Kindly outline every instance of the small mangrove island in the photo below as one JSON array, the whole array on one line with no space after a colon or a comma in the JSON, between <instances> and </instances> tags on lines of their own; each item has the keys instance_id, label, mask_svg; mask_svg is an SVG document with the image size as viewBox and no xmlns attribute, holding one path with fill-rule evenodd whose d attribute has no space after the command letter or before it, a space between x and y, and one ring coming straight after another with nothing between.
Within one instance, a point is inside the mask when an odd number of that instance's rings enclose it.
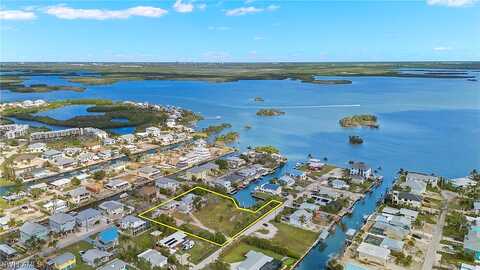
<instances>
[{"instance_id":1,"label":"small mangrove island","mask_svg":"<svg viewBox=\"0 0 480 270\"><path fill-rule=\"evenodd\" d=\"M277 109L261 109L256 112L257 117L258 116L278 116L283 115L286 113Z\"/></svg>"},{"instance_id":2,"label":"small mangrove island","mask_svg":"<svg viewBox=\"0 0 480 270\"><path fill-rule=\"evenodd\" d=\"M2 112L3 116L24 120L33 121L49 125L67 127L93 127L105 129L124 127L134 127L138 130L142 130L149 126L156 125L166 126L167 120L171 114L178 114L177 123L187 125L202 119L201 116L187 110L175 107L165 107L157 105L152 105L144 103L137 103L128 101L122 102L113 102L109 100L97 99L80 99L78 100L71 100L55 101L41 107L31 108L15 108L7 109ZM93 105L87 108L88 112L102 113L93 115L77 116L64 120L56 119L49 116L41 116L36 113L66 106L71 105Z\"/></svg>"},{"instance_id":3,"label":"small mangrove island","mask_svg":"<svg viewBox=\"0 0 480 270\"><path fill-rule=\"evenodd\" d=\"M261 97L255 97L254 101L257 102L264 102L264 99Z\"/></svg>"},{"instance_id":4,"label":"small mangrove island","mask_svg":"<svg viewBox=\"0 0 480 270\"><path fill-rule=\"evenodd\" d=\"M353 145L363 144L363 140L360 136L354 135L350 136L349 137L349 143Z\"/></svg>"},{"instance_id":5,"label":"small mangrove island","mask_svg":"<svg viewBox=\"0 0 480 270\"><path fill-rule=\"evenodd\" d=\"M82 92L86 89L84 87L74 86L56 85L38 84L24 85L24 79L18 76L0 76L0 89L8 90L13 92L30 93L36 92L41 93L55 91L69 91Z\"/></svg>"},{"instance_id":6,"label":"small mangrove island","mask_svg":"<svg viewBox=\"0 0 480 270\"><path fill-rule=\"evenodd\" d=\"M341 126L341 127L346 128L358 127L362 127L379 128L379 124L377 122L377 117L373 115L370 115L364 114L362 115L355 115L342 118L339 122Z\"/></svg>"}]
</instances>

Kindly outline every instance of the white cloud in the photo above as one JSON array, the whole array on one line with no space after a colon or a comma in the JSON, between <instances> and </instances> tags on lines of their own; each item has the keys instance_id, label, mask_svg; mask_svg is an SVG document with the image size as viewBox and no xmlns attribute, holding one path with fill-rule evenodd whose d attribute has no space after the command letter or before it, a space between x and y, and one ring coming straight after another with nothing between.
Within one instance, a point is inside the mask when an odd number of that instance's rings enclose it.
<instances>
[{"instance_id":1,"label":"white cloud","mask_svg":"<svg viewBox=\"0 0 480 270\"><path fill-rule=\"evenodd\" d=\"M226 31L231 29L230 27L226 26L210 26L209 25L208 30L217 31Z\"/></svg>"},{"instance_id":2,"label":"white cloud","mask_svg":"<svg viewBox=\"0 0 480 270\"><path fill-rule=\"evenodd\" d=\"M59 5L55 6L47 7L45 11L46 13L57 17L61 19L67 19L71 20L76 19L92 19L96 20L117 19L126 19L132 16L151 17L160 17L168 13L168 11L163 9L149 6L138 6L122 10L115 10L93 9L79 9L71 8L67 6L63 5Z\"/></svg>"},{"instance_id":3,"label":"white cloud","mask_svg":"<svg viewBox=\"0 0 480 270\"><path fill-rule=\"evenodd\" d=\"M441 46L437 46L439 47L434 47L433 50L436 51L449 51L453 49L451 47Z\"/></svg>"},{"instance_id":4,"label":"white cloud","mask_svg":"<svg viewBox=\"0 0 480 270\"><path fill-rule=\"evenodd\" d=\"M427 4L430 5L435 5L453 7L459 7L470 6L479 0L427 0Z\"/></svg>"},{"instance_id":5,"label":"white cloud","mask_svg":"<svg viewBox=\"0 0 480 270\"><path fill-rule=\"evenodd\" d=\"M251 6L249 7L243 7L227 10L226 13L227 16L240 16L250 14L258 13L264 11L264 9L260 8L258 8Z\"/></svg>"},{"instance_id":6,"label":"white cloud","mask_svg":"<svg viewBox=\"0 0 480 270\"><path fill-rule=\"evenodd\" d=\"M255 0L245 0L245 4L249 4L255 2Z\"/></svg>"},{"instance_id":7,"label":"white cloud","mask_svg":"<svg viewBox=\"0 0 480 270\"><path fill-rule=\"evenodd\" d=\"M184 13L188 13L193 11L194 9L194 5L191 3L183 3L182 0L176 0L176 1L173 6L173 7L177 12Z\"/></svg>"},{"instance_id":8,"label":"white cloud","mask_svg":"<svg viewBox=\"0 0 480 270\"><path fill-rule=\"evenodd\" d=\"M261 36L255 36L253 39L257 41L260 40L264 40L265 38Z\"/></svg>"},{"instance_id":9,"label":"white cloud","mask_svg":"<svg viewBox=\"0 0 480 270\"><path fill-rule=\"evenodd\" d=\"M0 20L32 20L36 18L36 17L35 13L29 11L17 10L0 10Z\"/></svg>"},{"instance_id":10,"label":"white cloud","mask_svg":"<svg viewBox=\"0 0 480 270\"><path fill-rule=\"evenodd\" d=\"M229 16L240 16L250 14L261 13L259 12L267 11L271 12L276 10L280 8L279 7L278 5L272 5L274 4L270 5L265 8L259 8L252 6L235 8L235 9L226 10L226 15Z\"/></svg>"},{"instance_id":11,"label":"white cloud","mask_svg":"<svg viewBox=\"0 0 480 270\"><path fill-rule=\"evenodd\" d=\"M197 4L196 7L200 10L202 11L206 10L207 6L207 4L203 3L199 4Z\"/></svg>"},{"instance_id":12,"label":"white cloud","mask_svg":"<svg viewBox=\"0 0 480 270\"><path fill-rule=\"evenodd\" d=\"M272 4L270 5L265 9L268 11L274 11L280 8L280 6Z\"/></svg>"}]
</instances>

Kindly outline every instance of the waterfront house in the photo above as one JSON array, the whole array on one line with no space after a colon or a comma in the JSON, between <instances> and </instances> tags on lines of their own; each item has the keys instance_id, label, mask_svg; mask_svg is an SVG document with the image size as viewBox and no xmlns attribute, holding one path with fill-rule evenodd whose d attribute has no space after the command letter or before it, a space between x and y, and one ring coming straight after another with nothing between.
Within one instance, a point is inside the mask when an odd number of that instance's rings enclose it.
<instances>
[{"instance_id":1,"label":"waterfront house","mask_svg":"<svg viewBox=\"0 0 480 270\"><path fill-rule=\"evenodd\" d=\"M113 179L109 181L104 185L105 187L106 188L112 190L122 190L127 189L131 186L130 185L127 181L120 179Z\"/></svg>"},{"instance_id":2,"label":"waterfront house","mask_svg":"<svg viewBox=\"0 0 480 270\"><path fill-rule=\"evenodd\" d=\"M266 255L260 252L254 251L255 250L250 250L245 255L246 259L239 264L235 269L236 270L258 270L262 269L263 266L272 261L273 261L273 258Z\"/></svg>"},{"instance_id":3,"label":"waterfront house","mask_svg":"<svg viewBox=\"0 0 480 270\"><path fill-rule=\"evenodd\" d=\"M335 179L330 182L330 183L333 188L338 189L349 189L350 186L344 181L343 180Z\"/></svg>"},{"instance_id":4,"label":"waterfront house","mask_svg":"<svg viewBox=\"0 0 480 270\"><path fill-rule=\"evenodd\" d=\"M265 184L263 184L259 187L257 187L258 190L262 192L269 193L275 195L280 195L282 190L281 186L275 184L267 183Z\"/></svg>"},{"instance_id":5,"label":"waterfront house","mask_svg":"<svg viewBox=\"0 0 480 270\"><path fill-rule=\"evenodd\" d=\"M289 175L288 174L281 176L278 180L278 182L282 185L289 186L289 187L294 185L295 183L295 179Z\"/></svg>"},{"instance_id":6,"label":"waterfront house","mask_svg":"<svg viewBox=\"0 0 480 270\"><path fill-rule=\"evenodd\" d=\"M155 178L157 176L161 175L161 171L158 169L152 166L145 166L140 168L136 171L139 176L151 179Z\"/></svg>"},{"instance_id":7,"label":"waterfront house","mask_svg":"<svg viewBox=\"0 0 480 270\"><path fill-rule=\"evenodd\" d=\"M132 134L124 134L126 135L121 135L118 139L118 141L126 144L130 144L134 142L135 140L135 136Z\"/></svg>"},{"instance_id":8,"label":"waterfront house","mask_svg":"<svg viewBox=\"0 0 480 270\"><path fill-rule=\"evenodd\" d=\"M229 193L233 191L234 189L231 182L220 178L218 179L213 180L210 184L218 188L224 189L225 191L225 192Z\"/></svg>"},{"instance_id":9,"label":"waterfront house","mask_svg":"<svg viewBox=\"0 0 480 270\"><path fill-rule=\"evenodd\" d=\"M89 201L91 197L91 192L86 189L86 187L82 186L69 191L68 194L70 201L71 202L75 204L80 204Z\"/></svg>"},{"instance_id":10,"label":"waterfront house","mask_svg":"<svg viewBox=\"0 0 480 270\"><path fill-rule=\"evenodd\" d=\"M74 231L75 227L76 224L75 219L72 215L65 213L57 213L49 217L49 226L51 231L57 233L65 233Z\"/></svg>"},{"instance_id":11,"label":"waterfront house","mask_svg":"<svg viewBox=\"0 0 480 270\"><path fill-rule=\"evenodd\" d=\"M321 206L325 206L329 204L334 200L327 195L315 195L317 194L311 196L311 198L313 198L315 202L315 204L317 204Z\"/></svg>"},{"instance_id":12,"label":"waterfront house","mask_svg":"<svg viewBox=\"0 0 480 270\"><path fill-rule=\"evenodd\" d=\"M86 230L88 230L93 226L101 222L102 217L102 213L101 212L97 210L92 208L88 208L80 212L76 215L76 221L79 226Z\"/></svg>"},{"instance_id":13,"label":"waterfront house","mask_svg":"<svg viewBox=\"0 0 480 270\"><path fill-rule=\"evenodd\" d=\"M7 215L5 216L0 217L0 231L5 231L9 229L10 228L9 223L11 219L10 216Z\"/></svg>"},{"instance_id":14,"label":"waterfront house","mask_svg":"<svg viewBox=\"0 0 480 270\"><path fill-rule=\"evenodd\" d=\"M98 158L94 153L90 152L83 152L77 156L77 160L79 164L80 165L84 165L86 163L90 162L94 160L97 160Z\"/></svg>"},{"instance_id":15,"label":"waterfront house","mask_svg":"<svg viewBox=\"0 0 480 270\"><path fill-rule=\"evenodd\" d=\"M9 261L15 258L17 254L18 254L16 250L10 246L6 244L0 244L0 259L2 259L2 261Z\"/></svg>"},{"instance_id":16,"label":"waterfront house","mask_svg":"<svg viewBox=\"0 0 480 270\"><path fill-rule=\"evenodd\" d=\"M422 196L407 192L402 192L394 191L392 197L394 202L398 204L403 204L411 206L411 207L420 208L422 203Z\"/></svg>"},{"instance_id":17,"label":"waterfront house","mask_svg":"<svg viewBox=\"0 0 480 270\"><path fill-rule=\"evenodd\" d=\"M102 140L103 145L112 145L116 143L116 140L112 138L106 138Z\"/></svg>"},{"instance_id":18,"label":"waterfront house","mask_svg":"<svg viewBox=\"0 0 480 270\"><path fill-rule=\"evenodd\" d=\"M237 156L232 156L230 157L226 157L225 160L227 161L229 168L234 169L238 168L246 164L246 161L243 159Z\"/></svg>"},{"instance_id":19,"label":"waterfront house","mask_svg":"<svg viewBox=\"0 0 480 270\"><path fill-rule=\"evenodd\" d=\"M167 257L163 256L161 253L156 250L152 249L149 249L136 256L140 259L143 259L150 263L151 267L163 267L167 265Z\"/></svg>"},{"instance_id":20,"label":"waterfront house","mask_svg":"<svg viewBox=\"0 0 480 270\"><path fill-rule=\"evenodd\" d=\"M454 187L459 188L466 188L474 186L478 183L469 176L459 178L451 179L450 182Z\"/></svg>"},{"instance_id":21,"label":"waterfront house","mask_svg":"<svg viewBox=\"0 0 480 270\"><path fill-rule=\"evenodd\" d=\"M60 190L62 190L70 185L71 181L71 179L69 178L63 178L54 181L48 184L51 186L55 189Z\"/></svg>"},{"instance_id":22,"label":"waterfront house","mask_svg":"<svg viewBox=\"0 0 480 270\"><path fill-rule=\"evenodd\" d=\"M301 204L300 205L299 209L303 209L311 212L314 212L319 210L320 206L316 204L305 202Z\"/></svg>"},{"instance_id":23,"label":"waterfront house","mask_svg":"<svg viewBox=\"0 0 480 270\"><path fill-rule=\"evenodd\" d=\"M324 167L325 165L325 163L322 163L320 160L316 159L309 159L309 162L308 160L307 165L309 170L317 171Z\"/></svg>"},{"instance_id":24,"label":"waterfront house","mask_svg":"<svg viewBox=\"0 0 480 270\"><path fill-rule=\"evenodd\" d=\"M363 162L355 162L351 164L349 168L349 172L350 176L354 177L358 177L366 179L370 178L373 176L373 172L371 168L367 166L368 165Z\"/></svg>"},{"instance_id":25,"label":"waterfront house","mask_svg":"<svg viewBox=\"0 0 480 270\"><path fill-rule=\"evenodd\" d=\"M60 168L66 169L74 166L77 162L75 159L67 157L59 157L54 160L54 164Z\"/></svg>"},{"instance_id":26,"label":"waterfront house","mask_svg":"<svg viewBox=\"0 0 480 270\"><path fill-rule=\"evenodd\" d=\"M154 126L150 127L147 127L145 130L145 132L149 135L147 136L155 137L159 136L161 132L160 128L156 127L152 127Z\"/></svg>"},{"instance_id":27,"label":"waterfront house","mask_svg":"<svg viewBox=\"0 0 480 270\"><path fill-rule=\"evenodd\" d=\"M155 179L155 184L157 188L162 189L168 190L173 192L177 191L175 190L180 187L180 182L179 182L176 180L170 178L162 177L158 177L156 178Z\"/></svg>"},{"instance_id":28,"label":"waterfront house","mask_svg":"<svg viewBox=\"0 0 480 270\"><path fill-rule=\"evenodd\" d=\"M96 267L108 261L109 261L113 254L109 252L94 248L95 249L90 249L86 251L81 255L82 261L83 261L88 265L92 267Z\"/></svg>"},{"instance_id":29,"label":"waterfront house","mask_svg":"<svg viewBox=\"0 0 480 270\"><path fill-rule=\"evenodd\" d=\"M37 142L39 143L35 143L28 145L28 151L32 153L41 153L47 150L47 147L45 143Z\"/></svg>"},{"instance_id":30,"label":"waterfront house","mask_svg":"<svg viewBox=\"0 0 480 270\"><path fill-rule=\"evenodd\" d=\"M105 217L106 216L110 219L117 219L123 217L125 205L124 204L117 201L106 201L101 203L98 207L103 213Z\"/></svg>"},{"instance_id":31,"label":"waterfront house","mask_svg":"<svg viewBox=\"0 0 480 270\"><path fill-rule=\"evenodd\" d=\"M402 252L404 246L404 242L399 240L391 239L387 237L383 239L380 245L381 247L386 248L392 251L397 252Z\"/></svg>"},{"instance_id":32,"label":"waterfront house","mask_svg":"<svg viewBox=\"0 0 480 270\"><path fill-rule=\"evenodd\" d=\"M44 159L51 161L53 161L58 158L62 156L63 155L62 152L59 151L54 149L50 149L43 152L41 157Z\"/></svg>"},{"instance_id":33,"label":"waterfront house","mask_svg":"<svg viewBox=\"0 0 480 270\"><path fill-rule=\"evenodd\" d=\"M122 231L132 235L136 235L142 232L148 227L148 223L144 220L132 215L128 215L121 220L119 225Z\"/></svg>"},{"instance_id":34,"label":"waterfront house","mask_svg":"<svg viewBox=\"0 0 480 270\"><path fill-rule=\"evenodd\" d=\"M468 233L465 237L464 242L464 250L474 255L475 259L475 261L480 262L480 226L476 225L478 226L471 226Z\"/></svg>"},{"instance_id":35,"label":"waterfront house","mask_svg":"<svg viewBox=\"0 0 480 270\"><path fill-rule=\"evenodd\" d=\"M48 265L50 269L61 270L68 270L73 269L76 265L76 256L69 252L66 252L48 261L47 264Z\"/></svg>"},{"instance_id":36,"label":"waterfront house","mask_svg":"<svg viewBox=\"0 0 480 270\"><path fill-rule=\"evenodd\" d=\"M210 162L196 167L191 168L187 170L185 175L187 179L192 180L196 179L197 180L206 180L213 172L214 171L219 169L219 165Z\"/></svg>"},{"instance_id":37,"label":"waterfront house","mask_svg":"<svg viewBox=\"0 0 480 270\"><path fill-rule=\"evenodd\" d=\"M110 251L114 249L118 244L119 236L118 231L116 227L110 227L100 232L98 235L95 243L96 247L102 250L106 251Z\"/></svg>"},{"instance_id":38,"label":"waterfront house","mask_svg":"<svg viewBox=\"0 0 480 270\"><path fill-rule=\"evenodd\" d=\"M299 227L310 227L312 223L313 214L303 209L298 209L300 210L297 210L289 216L289 223L294 226Z\"/></svg>"},{"instance_id":39,"label":"waterfront house","mask_svg":"<svg viewBox=\"0 0 480 270\"><path fill-rule=\"evenodd\" d=\"M37 190L46 191L48 189L48 185L45 183L40 183L32 185L27 188L29 192L32 192L32 190L39 189Z\"/></svg>"},{"instance_id":40,"label":"waterfront house","mask_svg":"<svg viewBox=\"0 0 480 270\"><path fill-rule=\"evenodd\" d=\"M364 262L373 263L381 265L386 265L388 259L390 255L390 250L386 248L367 243L363 242L364 243L361 243L357 249L359 259Z\"/></svg>"},{"instance_id":41,"label":"waterfront house","mask_svg":"<svg viewBox=\"0 0 480 270\"><path fill-rule=\"evenodd\" d=\"M50 213L52 214L64 212L68 210L68 206L66 201L58 199L53 199L44 204L43 207L44 208Z\"/></svg>"},{"instance_id":42,"label":"waterfront house","mask_svg":"<svg viewBox=\"0 0 480 270\"><path fill-rule=\"evenodd\" d=\"M439 180L439 177L425 174L423 173L412 172L408 172L406 176L406 182L414 180L415 181L420 181L426 183L424 184L429 184L435 187L437 184Z\"/></svg>"},{"instance_id":43,"label":"waterfront house","mask_svg":"<svg viewBox=\"0 0 480 270\"><path fill-rule=\"evenodd\" d=\"M127 263L117 258L116 258L111 261L107 263L101 267L97 268L97 270L127 270Z\"/></svg>"},{"instance_id":44,"label":"waterfront house","mask_svg":"<svg viewBox=\"0 0 480 270\"><path fill-rule=\"evenodd\" d=\"M401 208L399 212L400 215L410 219L412 222L416 220L418 216L419 213L416 211L405 208Z\"/></svg>"},{"instance_id":45,"label":"waterfront house","mask_svg":"<svg viewBox=\"0 0 480 270\"><path fill-rule=\"evenodd\" d=\"M419 180L411 179L407 179L404 185L404 186L409 188L411 193L418 195L422 195L425 191L426 193L427 183Z\"/></svg>"},{"instance_id":46,"label":"waterfront house","mask_svg":"<svg viewBox=\"0 0 480 270\"><path fill-rule=\"evenodd\" d=\"M49 231L48 228L40 224L33 222L27 221L21 226L19 230L20 232L20 242L24 244L29 240L33 238L46 241L48 239L48 235Z\"/></svg>"}]
</instances>

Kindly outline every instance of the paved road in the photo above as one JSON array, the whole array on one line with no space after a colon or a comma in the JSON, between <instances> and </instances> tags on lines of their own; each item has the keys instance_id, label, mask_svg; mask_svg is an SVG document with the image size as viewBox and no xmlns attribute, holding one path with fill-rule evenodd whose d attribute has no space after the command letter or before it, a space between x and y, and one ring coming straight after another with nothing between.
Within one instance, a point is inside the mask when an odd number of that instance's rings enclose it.
<instances>
[{"instance_id":1,"label":"paved road","mask_svg":"<svg viewBox=\"0 0 480 270\"><path fill-rule=\"evenodd\" d=\"M431 243L428 247L427 252L425 256L425 260L423 265L422 270L429 270L433 269L433 266L436 261L436 255L438 250L440 246L440 242L442 238L442 234L448 208L448 202L455 198L455 194L450 192L442 192L442 196L446 199L442 207L439 219L436 227L432 233L432 239Z\"/></svg>"}]
</instances>

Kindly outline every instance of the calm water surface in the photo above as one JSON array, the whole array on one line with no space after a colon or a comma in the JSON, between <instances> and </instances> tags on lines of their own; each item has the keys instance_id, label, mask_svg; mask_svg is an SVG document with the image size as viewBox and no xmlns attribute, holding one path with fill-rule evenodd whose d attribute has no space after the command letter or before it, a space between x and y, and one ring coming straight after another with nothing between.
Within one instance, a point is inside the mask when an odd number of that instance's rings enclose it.
<instances>
[{"instance_id":1,"label":"calm water surface","mask_svg":"<svg viewBox=\"0 0 480 270\"><path fill-rule=\"evenodd\" d=\"M356 207L353 215L344 219L344 223L350 228L360 228L363 215L373 212L376 202L390 185L396 172L401 168L439 174L448 177L461 177L480 165L480 83L459 79L392 78L384 77L348 77L354 84L328 86L302 83L290 80L278 81L243 81L227 83L214 83L183 81L138 81L120 82L112 85L88 87L84 93L64 91L45 93L14 93L7 91L1 91L2 101L34 99L56 100L70 98L102 98L176 105L201 113L207 120L200 122L199 127L225 122L233 124L232 130L240 132L240 141L235 145L243 149L249 146L270 144L278 147L289 159L289 163L279 172L260 181L264 182L293 168L296 162L305 160L308 154L320 158L327 157L329 162L340 166L346 165L349 160L362 160L376 168L381 166L385 182ZM324 269L325 261L342 249L345 236L338 228L326 241L327 247L321 251L315 247L301 264L298 269ZM360 113L373 113L379 117L381 127L377 130L365 129L341 129L337 121L344 116ZM269 118L256 117L255 112L260 108L278 108L286 112L284 116ZM235 195L245 206L253 203L249 193L253 186ZM348 135L361 135L366 143L360 146L348 145ZM265 102L253 102L256 95L264 98ZM117 131L123 133L132 132L131 127ZM245 125L251 125L251 130L244 129Z\"/></svg>"}]
</instances>

